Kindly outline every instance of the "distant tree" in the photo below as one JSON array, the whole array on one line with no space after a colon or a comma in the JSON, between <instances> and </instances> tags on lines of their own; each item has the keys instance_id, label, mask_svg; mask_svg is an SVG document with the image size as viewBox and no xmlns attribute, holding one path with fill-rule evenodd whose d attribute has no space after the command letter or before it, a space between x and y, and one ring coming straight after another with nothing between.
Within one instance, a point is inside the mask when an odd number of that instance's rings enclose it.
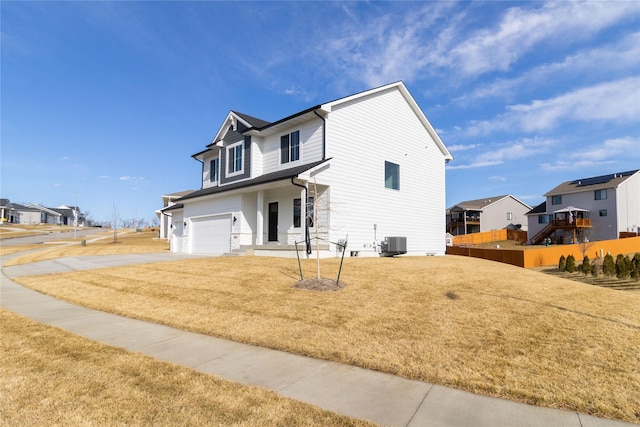
<instances>
[{"instance_id":1,"label":"distant tree","mask_svg":"<svg viewBox=\"0 0 640 427\"><path fill-rule=\"evenodd\" d=\"M575 262L575 258L574 256L570 254L567 258L566 261L566 271L570 273L572 273L575 271L576 267Z\"/></svg>"},{"instance_id":2,"label":"distant tree","mask_svg":"<svg viewBox=\"0 0 640 427\"><path fill-rule=\"evenodd\" d=\"M616 258L615 267L616 277L620 279L626 279L630 277L630 263L631 265L630 259L626 256L619 254Z\"/></svg>"},{"instance_id":3,"label":"distant tree","mask_svg":"<svg viewBox=\"0 0 640 427\"><path fill-rule=\"evenodd\" d=\"M580 267L580 270L585 276L591 272L591 266L589 258L585 255L583 259L582 263Z\"/></svg>"},{"instance_id":4,"label":"distant tree","mask_svg":"<svg viewBox=\"0 0 640 427\"><path fill-rule=\"evenodd\" d=\"M110 225L113 230L114 234L113 241L115 244L117 241L117 233L118 225L120 224L121 220L117 207L114 202L112 212Z\"/></svg>"},{"instance_id":5,"label":"distant tree","mask_svg":"<svg viewBox=\"0 0 640 427\"><path fill-rule=\"evenodd\" d=\"M577 233L576 238L577 238L578 246L584 258L586 256L588 249L594 245L594 242L591 241L593 234L593 228L580 228Z\"/></svg>"},{"instance_id":6,"label":"distant tree","mask_svg":"<svg viewBox=\"0 0 640 427\"><path fill-rule=\"evenodd\" d=\"M558 268L560 272L562 272L566 271L566 259L564 255L561 255L560 260L559 258Z\"/></svg>"},{"instance_id":7,"label":"distant tree","mask_svg":"<svg viewBox=\"0 0 640 427\"><path fill-rule=\"evenodd\" d=\"M612 277L616 272L615 262L614 259L610 253L609 253L604 257L602 269L604 274L608 277Z\"/></svg>"}]
</instances>

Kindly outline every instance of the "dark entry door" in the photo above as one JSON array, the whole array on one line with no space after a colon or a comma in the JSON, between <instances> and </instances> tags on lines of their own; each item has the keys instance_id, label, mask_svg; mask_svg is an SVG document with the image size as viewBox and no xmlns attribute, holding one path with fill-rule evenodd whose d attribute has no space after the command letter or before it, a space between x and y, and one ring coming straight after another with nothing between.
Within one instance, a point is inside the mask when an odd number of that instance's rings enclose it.
<instances>
[{"instance_id":1,"label":"dark entry door","mask_svg":"<svg viewBox=\"0 0 640 427\"><path fill-rule=\"evenodd\" d=\"M268 241L273 242L278 241L278 202L271 202L268 206Z\"/></svg>"}]
</instances>

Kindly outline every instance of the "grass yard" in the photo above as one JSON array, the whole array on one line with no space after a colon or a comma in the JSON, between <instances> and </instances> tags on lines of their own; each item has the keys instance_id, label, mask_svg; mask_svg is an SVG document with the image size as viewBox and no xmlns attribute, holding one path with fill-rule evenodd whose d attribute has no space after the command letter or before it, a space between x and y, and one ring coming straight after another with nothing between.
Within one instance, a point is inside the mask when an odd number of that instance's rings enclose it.
<instances>
[{"instance_id":1,"label":"grass yard","mask_svg":"<svg viewBox=\"0 0 640 427\"><path fill-rule=\"evenodd\" d=\"M61 239L62 245L28 245L12 247L3 245L0 250L3 255L14 253L35 248L44 248L35 252L30 252L7 261L4 265L8 266L35 262L59 258L75 256L127 254L155 253L169 250L169 243L165 240L156 238L158 231L151 229L143 229L142 233L131 230L119 230L114 243L113 231L105 231L85 238L69 239ZM87 241L86 246L80 246L83 239Z\"/></svg>"},{"instance_id":2,"label":"grass yard","mask_svg":"<svg viewBox=\"0 0 640 427\"><path fill-rule=\"evenodd\" d=\"M640 293L618 292L503 264L473 258L448 256L442 257L346 258L342 278L347 287L337 292L318 292L291 288L299 278L296 260L254 257L204 258L16 279L21 284L68 301L107 311L210 335L359 366L475 392L543 406L557 407L640 424ZM336 276L339 259L323 260L323 277ZM304 261L305 276L314 276L315 262Z\"/></svg>"},{"instance_id":3,"label":"grass yard","mask_svg":"<svg viewBox=\"0 0 640 427\"><path fill-rule=\"evenodd\" d=\"M2 375L0 379L0 423L5 426L104 425L146 426L153 425L226 425L249 426L267 425L282 426L315 426L319 425L364 426L372 424L338 415L301 402L279 396L274 392L254 387L249 387L218 379L212 376L88 340L55 328L39 324L4 310L0 310L2 329L0 336L0 356L2 360Z\"/></svg>"}]
</instances>

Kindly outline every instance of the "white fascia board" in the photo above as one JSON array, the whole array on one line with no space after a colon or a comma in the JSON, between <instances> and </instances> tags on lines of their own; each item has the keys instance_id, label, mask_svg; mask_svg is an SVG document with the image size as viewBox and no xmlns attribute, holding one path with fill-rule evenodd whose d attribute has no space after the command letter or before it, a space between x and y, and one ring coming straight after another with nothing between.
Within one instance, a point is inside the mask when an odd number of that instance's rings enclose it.
<instances>
[{"instance_id":1,"label":"white fascia board","mask_svg":"<svg viewBox=\"0 0 640 427\"><path fill-rule=\"evenodd\" d=\"M229 113L211 142L211 144L219 140L230 124L233 124L239 122L250 128L252 125L244 120L232 111L229 112Z\"/></svg>"}]
</instances>

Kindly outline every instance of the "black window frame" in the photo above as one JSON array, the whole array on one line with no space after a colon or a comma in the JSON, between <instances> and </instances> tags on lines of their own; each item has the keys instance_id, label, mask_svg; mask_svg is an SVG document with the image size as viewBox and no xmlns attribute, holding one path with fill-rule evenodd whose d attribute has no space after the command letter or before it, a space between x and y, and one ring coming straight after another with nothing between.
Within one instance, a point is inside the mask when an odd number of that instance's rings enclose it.
<instances>
[{"instance_id":1,"label":"black window frame","mask_svg":"<svg viewBox=\"0 0 640 427\"><path fill-rule=\"evenodd\" d=\"M606 200L607 198L607 189L601 189L597 190L594 190L594 200Z\"/></svg>"},{"instance_id":2,"label":"black window frame","mask_svg":"<svg viewBox=\"0 0 640 427\"><path fill-rule=\"evenodd\" d=\"M555 196L551 196L551 204L553 205L557 205L562 204L562 195L553 195Z\"/></svg>"}]
</instances>

